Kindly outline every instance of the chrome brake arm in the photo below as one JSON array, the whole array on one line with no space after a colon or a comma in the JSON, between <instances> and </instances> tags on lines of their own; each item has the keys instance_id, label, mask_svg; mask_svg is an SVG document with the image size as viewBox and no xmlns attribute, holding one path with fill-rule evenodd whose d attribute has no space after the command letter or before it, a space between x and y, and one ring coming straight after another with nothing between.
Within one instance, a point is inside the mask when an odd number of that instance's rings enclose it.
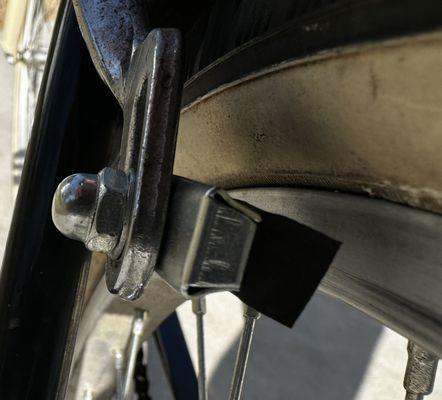
<instances>
[{"instance_id":1,"label":"chrome brake arm","mask_svg":"<svg viewBox=\"0 0 442 400\"><path fill-rule=\"evenodd\" d=\"M137 298L151 275L156 263L165 221L173 168L181 92L182 43L179 31L171 29L153 30L144 42L138 47L130 64L126 80L125 100L123 109L124 117L124 124L119 167L128 177L130 190L127 207L119 243L108 258L106 273L107 284L110 291L128 299Z\"/></svg>"},{"instance_id":2,"label":"chrome brake arm","mask_svg":"<svg viewBox=\"0 0 442 400\"><path fill-rule=\"evenodd\" d=\"M152 273L156 263L165 221L172 175L182 83L181 79L182 47L180 32L173 29L158 29L152 31L135 51L128 66L126 75L121 78L125 81L123 93L118 91L123 110L124 121L118 169L106 168L97 175L79 174L67 178L60 184L54 197L53 208L53 220L60 231L69 237L83 241L90 250L107 253L106 279L109 290L125 299L132 300L138 298Z\"/></svg>"},{"instance_id":3,"label":"chrome brake arm","mask_svg":"<svg viewBox=\"0 0 442 400\"><path fill-rule=\"evenodd\" d=\"M132 60L132 56L148 35L149 29L147 21L147 1L131 0L72 0L79 25L93 62L98 72L109 87L121 105L125 104L125 84Z\"/></svg>"}]
</instances>

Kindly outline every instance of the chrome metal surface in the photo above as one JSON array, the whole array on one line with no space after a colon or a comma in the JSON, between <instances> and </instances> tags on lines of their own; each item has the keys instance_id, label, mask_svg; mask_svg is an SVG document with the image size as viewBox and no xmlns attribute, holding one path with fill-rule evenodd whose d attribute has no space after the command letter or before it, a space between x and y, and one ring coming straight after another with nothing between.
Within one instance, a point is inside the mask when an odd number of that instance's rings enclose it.
<instances>
[{"instance_id":1,"label":"chrome metal surface","mask_svg":"<svg viewBox=\"0 0 442 400\"><path fill-rule=\"evenodd\" d=\"M140 296L151 275L156 264L165 221L173 166L181 88L182 43L179 32L173 29L152 30L131 56L124 79L124 99L122 103L124 119L123 133L117 169L105 168L95 180L98 186L96 204L92 207L92 199L88 201L87 210L79 216L76 207L67 208L60 192L67 191L71 182L75 183L77 178L70 178L62 183L54 198L53 216L55 224L69 237L84 241L88 249L107 253L106 279L109 290L127 300L134 300ZM112 9L107 1L102 3L103 7ZM78 228L82 234L75 233Z\"/></svg>"},{"instance_id":2,"label":"chrome metal surface","mask_svg":"<svg viewBox=\"0 0 442 400\"><path fill-rule=\"evenodd\" d=\"M247 207L233 200L225 191L199 183L190 181L180 178L174 178L168 213L168 220L162 244L162 250L157 267L158 273L178 291L184 295L201 294L202 291L231 290L235 291L239 290L247 260L256 229L256 224L260 219L259 215Z\"/></svg>"},{"instance_id":3,"label":"chrome metal surface","mask_svg":"<svg viewBox=\"0 0 442 400\"><path fill-rule=\"evenodd\" d=\"M110 168L104 168L98 175L98 188L95 205L94 215L90 230L85 241L86 246L89 250L106 253L111 253L117 245L119 241L128 217L129 185L128 178L124 172Z\"/></svg>"},{"instance_id":4,"label":"chrome metal surface","mask_svg":"<svg viewBox=\"0 0 442 400\"><path fill-rule=\"evenodd\" d=\"M232 197L240 199L264 210L286 216L335 238L343 243L319 289L355 307L437 355L442 357L442 293L441 289L442 275L442 247L439 242L442 235L442 216L432 213L369 197L322 191L282 188L258 188L231 191Z\"/></svg>"},{"instance_id":5,"label":"chrome metal surface","mask_svg":"<svg viewBox=\"0 0 442 400\"><path fill-rule=\"evenodd\" d=\"M181 88L182 42L179 32L172 29L152 30L145 41L139 46L132 59L125 83L126 102L123 107L124 123L119 168L129 176L133 183L133 189L130 214L126 238L114 252L118 257L108 259L106 277L109 290L128 300L132 300L140 296L151 275L156 264L165 221L173 166Z\"/></svg>"},{"instance_id":6,"label":"chrome metal surface","mask_svg":"<svg viewBox=\"0 0 442 400\"><path fill-rule=\"evenodd\" d=\"M247 363L250 351L256 320L260 317L260 313L250 307L245 306L244 314L245 322L239 345L238 352L236 358L232 381L229 396L229 400L240 400L243 386Z\"/></svg>"},{"instance_id":7,"label":"chrome metal surface","mask_svg":"<svg viewBox=\"0 0 442 400\"><path fill-rule=\"evenodd\" d=\"M423 399L425 395L429 395L433 390L434 382L439 361L438 357L411 341L408 344L408 360L404 380L404 387L407 393L406 400L417 399Z\"/></svg>"},{"instance_id":8,"label":"chrome metal surface","mask_svg":"<svg viewBox=\"0 0 442 400\"><path fill-rule=\"evenodd\" d=\"M122 105L126 101L125 84L132 56L147 36L149 27L146 12L147 2L132 0L73 0L74 6L81 30L96 68Z\"/></svg>"},{"instance_id":9,"label":"chrome metal surface","mask_svg":"<svg viewBox=\"0 0 442 400\"><path fill-rule=\"evenodd\" d=\"M96 206L96 199L99 185L97 175L87 174L76 174L65 178L59 185L55 193L52 205L52 219L58 230L68 237L75 240L86 242L92 224Z\"/></svg>"},{"instance_id":10,"label":"chrome metal surface","mask_svg":"<svg viewBox=\"0 0 442 400\"><path fill-rule=\"evenodd\" d=\"M127 218L127 206L129 193L128 180L124 172L105 167L98 175L86 174L77 174L70 176L61 182L55 193L52 208L52 218L57 228L67 237L84 242L87 248L92 251L110 253L117 245L123 230L124 223Z\"/></svg>"},{"instance_id":11,"label":"chrome metal surface","mask_svg":"<svg viewBox=\"0 0 442 400\"><path fill-rule=\"evenodd\" d=\"M115 373L116 399L119 400L123 398L124 394L124 381L125 383L124 374L124 358L122 353L120 349L116 350L115 350L114 354L115 368Z\"/></svg>"},{"instance_id":12,"label":"chrome metal surface","mask_svg":"<svg viewBox=\"0 0 442 400\"><path fill-rule=\"evenodd\" d=\"M31 66L36 69L41 70L44 68L46 61L47 55L48 54L40 49L32 50L34 49L30 50L27 50L22 53L20 53L18 57L20 58L16 61L19 61L24 62L27 66Z\"/></svg>"},{"instance_id":13,"label":"chrome metal surface","mask_svg":"<svg viewBox=\"0 0 442 400\"><path fill-rule=\"evenodd\" d=\"M27 0L27 6L25 19L22 33L18 47L18 54L22 54L27 51L34 48L35 44L34 41L37 35L36 34L39 28L39 23L42 18L42 9L43 5L41 0Z\"/></svg>"},{"instance_id":14,"label":"chrome metal surface","mask_svg":"<svg viewBox=\"0 0 442 400\"><path fill-rule=\"evenodd\" d=\"M204 325L204 315L206 312L206 301L205 297L199 297L192 300L192 310L196 317L197 342L198 362L198 382L199 400L207 400L206 370L205 346Z\"/></svg>"}]
</instances>

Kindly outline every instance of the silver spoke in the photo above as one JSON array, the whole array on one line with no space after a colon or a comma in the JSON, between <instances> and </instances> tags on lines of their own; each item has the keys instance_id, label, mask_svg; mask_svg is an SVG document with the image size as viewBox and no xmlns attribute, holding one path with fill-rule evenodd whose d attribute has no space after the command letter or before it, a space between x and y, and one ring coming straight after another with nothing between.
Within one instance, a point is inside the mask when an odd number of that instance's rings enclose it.
<instances>
[{"instance_id":1,"label":"silver spoke","mask_svg":"<svg viewBox=\"0 0 442 400\"><path fill-rule=\"evenodd\" d=\"M118 400L123 399L124 383L124 358L122 353L119 349L114 352L114 363L116 379L116 399Z\"/></svg>"},{"instance_id":2,"label":"silver spoke","mask_svg":"<svg viewBox=\"0 0 442 400\"><path fill-rule=\"evenodd\" d=\"M431 394L433 388L438 362L438 358L415 343L410 341L408 344L408 360L404 380L404 387L407 393L405 400L423 400L425 395Z\"/></svg>"},{"instance_id":3,"label":"silver spoke","mask_svg":"<svg viewBox=\"0 0 442 400\"><path fill-rule=\"evenodd\" d=\"M86 389L83 395L82 400L93 400L93 395L91 390L90 389Z\"/></svg>"},{"instance_id":4,"label":"silver spoke","mask_svg":"<svg viewBox=\"0 0 442 400\"><path fill-rule=\"evenodd\" d=\"M133 319L129 343L127 358L127 363L124 378L124 383L122 393L122 400L128 399L132 389L133 383L134 371L136 362L137 354L142 344L142 336L144 327L145 317L145 312L142 310L136 310Z\"/></svg>"},{"instance_id":5,"label":"silver spoke","mask_svg":"<svg viewBox=\"0 0 442 400\"><path fill-rule=\"evenodd\" d=\"M250 351L251 343L254 331L256 320L260 317L260 313L250 307L246 306L244 311L245 325L241 337L237 355L235 365L229 396L229 400L239 400L241 396L247 362Z\"/></svg>"},{"instance_id":6,"label":"silver spoke","mask_svg":"<svg viewBox=\"0 0 442 400\"><path fill-rule=\"evenodd\" d=\"M199 400L207 400L206 372L204 337L204 315L206 312L206 301L204 297L200 297L192 300L192 309L196 317L197 337L198 365L198 382Z\"/></svg>"}]
</instances>

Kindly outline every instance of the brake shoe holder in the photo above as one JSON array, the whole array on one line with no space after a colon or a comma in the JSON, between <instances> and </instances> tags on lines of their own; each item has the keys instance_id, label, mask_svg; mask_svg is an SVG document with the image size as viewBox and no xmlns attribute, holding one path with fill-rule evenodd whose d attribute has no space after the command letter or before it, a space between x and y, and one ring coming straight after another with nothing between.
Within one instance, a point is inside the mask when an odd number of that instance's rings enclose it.
<instances>
[{"instance_id":1,"label":"brake shoe holder","mask_svg":"<svg viewBox=\"0 0 442 400\"><path fill-rule=\"evenodd\" d=\"M234 200L223 190L181 178L175 177L173 181L172 190L167 220L157 272L178 291L187 296L200 296L216 291L239 291L247 261L255 234L257 225L261 219L258 213L245 205Z\"/></svg>"},{"instance_id":2,"label":"brake shoe holder","mask_svg":"<svg viewBox=\"0 0 442 400\"><path fill-rule=\"evenodd\" d=\"M152 273L156 263L165 221L172 174L182 85L181 77L182 49L181 37L178 31L171 29L153 30L136 51L130 64L125 84L125 99L123 107L124 123L119 169L124 170L131 182L131 192L128 197L129 205L121 234L120 243L108 257L106 268L106 280L109 290L126 299L138 298Z\"/></svg>"},{"instance_id":3,"label":"brake shoe holder","mask_svg":"<svg viewBox=\"0 0 442 400\"><path fill-rule=\"evenodd\" d=\"M292 325L316 289L339 247L339 243L307 227L287 218L267 213L233 199L223 190L203 184L172 176L182 85L182 44L179 32L173 29L154 29L134 52L125 76L124 89L115 92L123 109L124 121L118 168L105 168L98 174L76 174L65 179L59 186L54 196L52 212L54 222L58 229L67 236L84 242L87 248L107 254L106 280L109 291L127 300L134 300L143 294L154 269L174 288L188 298L218 291L231 291L251 307L288 326Z\"/></svg>"},{"instance_id":4,"label":"brake shoe holder","mask_svg":"<svg viewBox=\"0 0 442 400\"><path fill-rule=\"evenodd\" d=\"M223 190L176 177L173 180L169 207L159 260L156 270L167 282L186 297L199 296L218 291L230 291L248 305L267 316L289 327L293 325L323 278L340 246L339 242L309 227L285 217L269 213L233 199Z\"/></svg>"}]
</instances>

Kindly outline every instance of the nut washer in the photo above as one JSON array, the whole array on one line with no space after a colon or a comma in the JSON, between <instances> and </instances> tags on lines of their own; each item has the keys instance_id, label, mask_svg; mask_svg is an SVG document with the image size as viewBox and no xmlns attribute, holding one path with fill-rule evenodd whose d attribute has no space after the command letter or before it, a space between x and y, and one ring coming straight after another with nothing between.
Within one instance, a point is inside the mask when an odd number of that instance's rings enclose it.
<instances>
[{"instance_id":1,"label":"nut washer","mask_svg":"<svg viewBox=\"0 0 442 400\"><path fill-rule=\"evenodd\" d=\"M85 244L88 249L92 251L107 253L111 253L115 248L119 242L125 219L128 200L129 183L127 175L122 171L109 168L104 168L98 175L98 186L96 208L91 227L85 240Z\"/></svg>"}]
</instances>

